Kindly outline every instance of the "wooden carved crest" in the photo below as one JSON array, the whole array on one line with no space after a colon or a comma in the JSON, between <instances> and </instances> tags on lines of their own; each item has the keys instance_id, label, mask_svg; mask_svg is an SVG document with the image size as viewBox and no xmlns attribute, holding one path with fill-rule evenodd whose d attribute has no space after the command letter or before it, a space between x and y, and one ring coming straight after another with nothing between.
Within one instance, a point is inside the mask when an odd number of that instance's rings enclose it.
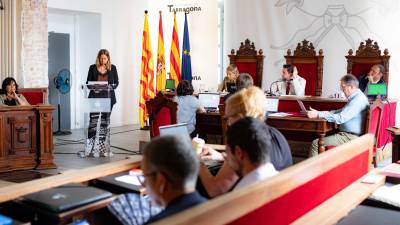
<instances>
[{"instance_id":1,"label":"wooden carved crest","mask_svg":"<svg viewBox=\"0 0 400 225\"><path fill-rule=\"evenodd\" d=\"M240 49L236 51L236 55L257 55L257 51L255 47L254 42L250 42L250 40L248 39L246 39L244 44L242 41L239 48ZM260 54L258 55L262 55L263 53L262 49L260 49L258 53ZM231 52L232 55L234 55L236 50L232 49Z\"/></svg>"},{"instance_id":2,"label":"wooden carved crest","mask_svg":"<svg viewBox=\"0 0 400 225\"><path fill-rule=\"evenodd\" d=\"M378 44L369 38L364 42L361 42L359 47L357 51L356 49L356 56L367 57L377 57L381 56L381 51L379 48ZM351 48L348 52L349 56L353 55L353 51ZM387 49L384 50L384 54L386 57L389 53Z\"/></svg>"},{"instance_id":3,"label":"wooden carved crest","mask_svg":"<svg viewBox=\"0 0 400 225\"><path fill-rule=\"evenodd\" d=\"M294 51L294 56L305 57L311 57L316 56L316 52L314 47L312 43L306 40L301 41L303 42L299 42L295 50ZM289 56L293 55L291 49L288 49L287 54ZM321 50L319 50L319 55L323 55L323 51Z\"/></svg>"}]
</instances>

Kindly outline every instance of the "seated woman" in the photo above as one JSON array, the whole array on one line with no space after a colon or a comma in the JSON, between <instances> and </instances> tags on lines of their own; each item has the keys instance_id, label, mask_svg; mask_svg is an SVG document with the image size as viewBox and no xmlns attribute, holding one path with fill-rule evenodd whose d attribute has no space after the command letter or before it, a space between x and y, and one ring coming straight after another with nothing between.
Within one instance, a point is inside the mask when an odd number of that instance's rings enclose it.
<instances>
[{"instance_id":1,"label":"seated woman","mask_svg":"<svg viewBox=\"0 0 400 225\"><path fill-rule=\"evenodd\" d=\"M226 111L225 116L228 126L245 117L250 117L257 118L261 120L265 120L265 109L264 107L266 99L263 91L259 87L254 87L245 88L231 96L226 103ZM224 160L224 156L220 153L211 148L206 147L200 155L201 160L217 160L224 161L222 167L214 177L205 165L201 164L199 173L200 179L207 193L210 197L214 197L231 190L239 179L237 175L229 165ZM271 162L277 170L282 170L292 165L292 157L290 148L284 136L275 128L268 126L271 138L271 144L270 154Z\"/></svg>"},{"instance_id":2,"label":"seated woman","mask_svg":"<svg viewBox=\"0 0 400 225\"><path fill-rule=\"evenodd\" d=\"M236 79L239 76L239 72L236 65L235 64L231 64L227 67L226 71L226 75L223 80L221 84L219 85L218 90L220 92L226 91L229 92L233 92L230 90L228 90L228 83L235 83Z\"/></svg>"},{"instance_id":3,"label":"seated woman","mask_svg":"<svg viewBox=\"0 0 400 225\"><path fill-rule=\"evenodd\" d=\"M200 103L200 102L193 94L193 87L191 83L187 80L183 80L179 82L176 90L177 96L175 96L173 100L178 103L177 120L178 123L186 123L188 124L187 128L189 133L192 138L196 136L197 132L195 131L196 119L196 113L199 112L203 113L205 111L204 107Z\"/></svg>"},{"instance_id":4,"label":"seated woman","mask_svg":"<svg viewBox=\"0 0 400 225\"><path fill-rule=\"evenodd\" d=\"M304 96L305 92L306 82L306 80L300 76L298 74L297 68L291 64L284 64L282 70L281 79L273 86L271 88L272 94L280 96L281 95L289 95Z\"/></svg>"},{"instance_id":5,"label":"seated woman","mask_svg":"<svg viewBox=\"0 0 400 225\"><path fill-rule=\"evenodd\" d=\"M2 89L3 93L0 96L0 105L15 106L21 106L30 105L23 95L22 94L18 94L18 85L15 80L15 79L11 77L8 77L3 80L2 85Z\"/></svg>"}]
</instances>

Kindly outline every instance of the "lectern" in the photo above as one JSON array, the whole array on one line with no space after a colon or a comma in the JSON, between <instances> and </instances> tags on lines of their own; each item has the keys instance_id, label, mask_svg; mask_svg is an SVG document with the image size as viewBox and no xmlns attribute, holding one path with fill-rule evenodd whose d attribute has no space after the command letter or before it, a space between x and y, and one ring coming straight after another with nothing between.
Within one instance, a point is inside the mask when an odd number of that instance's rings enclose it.
<instances>
[{"instance_id":1,"label":"lectern","mask_svg":"<svg viewBox=\"0 0 400 225\"><path fill-rule=\"evenodd\" d=\"M85 86L84 118L85 136L85 146L84 157L105 157L113 155L110 149L110 125L111 103L110 93L113 88L112 85L108 85L107 82L89 82Z\"/></svg>"}]
</instances>

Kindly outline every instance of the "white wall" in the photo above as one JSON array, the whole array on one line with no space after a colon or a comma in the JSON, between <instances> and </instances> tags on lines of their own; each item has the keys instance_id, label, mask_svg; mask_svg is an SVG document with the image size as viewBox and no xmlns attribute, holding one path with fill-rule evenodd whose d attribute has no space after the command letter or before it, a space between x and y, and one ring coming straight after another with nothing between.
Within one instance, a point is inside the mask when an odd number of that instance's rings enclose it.
<instances>
[{"instance_id":1,"label":"white wall","mask_svg":"<svg viewBox=\"0 0 400 225\"><path fill-rule=\"evenodd\" d=\"M127 124L138 123L138 109L139 81L141 57L141 41L143 25L143 12L148 1L140 0L133 1L127 0L118 0L114 1L100 0L49 0L48 7L53 10L58 9L76 11L80 11L86 13L98 13L101 17L101 33L94 35L90 29L85 30L93 37L92 42L100 41L100 48L105 48L109 50L111 55L112 63L116 65L119 75L120 85L116 91L116 95L118 103L114 107L111 119L112 126L117 126ZM97 52L85 51L86 45L82 45L78 47L82 52L79 56L79 68L86 68L86 70L81 71L83 80L85 80L89 66L94 63ZM85 24L82 24L82 30L79 30L80 35L84 35L84 30ZM88 18L80 18L82 22Z\"/></svg>"},{"instance_id":2,"label":"white wall","mask_svg":"<svg viewBox=\"0 0 400 225\"><path fill-rule=\"evenodd\" d=\"M138 124L139 81L140 77L142 33L143 29L144 10L149 10L149 25L154 58L154 66L156 64L159 10L163 11L164 42L167 72L169 72L169 59L173 20L173 15L169 10L168 5L173 4L175 8L194 5L202 7L200 12L192 12L188 15L193 75L201 77L201 81L192 81L196 90L203 83L208 90L216 90L218 81L217 60L218 53L217 46L217 1L213 0L171 0L167 1L123 0L108 1L104 0L49 0L48 5L51 10L63 10L80 11L86 13L98 13L101 17L101 33L95 41L100 40L100 47L108 49L111 55L112 61L117 67L121 84L116 91L117 103L114 108L111 119L111 126L117 126L127 124ZM177 16L180 46L182 49L184 15L181 11ZM84 51L77 62L83 66L84 62L92 60L96 57L96 53L91 53ZM86 68L93 62L87 63ZM80 36L84 32L80 29ZM86 46L80 46L81 50Z\"/></svg>"},{"instance_id":3,"label":"white wall","mask_svg":"<svg viewBox=\"0 0 400 225\"><path fill-rule=\"evenodd\" d=\"M70 109L71 119L71 128L78 128L83 126L84 120L83 107L82 103L84 99L84 91L82 90L82 86L86 81L88 65L94 64L97 52L101 45L100 42L100 29L101 23L100 18L100 14L96 13L85 13L76 11L53 9L49 9L48 19L49 29L48 27L49 32L66 33L70 34L70 68L72 79L72 83L70 95L71 103Z\"/></svg>"},{"instance_id":4,"label":"white wall","mask_svg":"<svg viewBox=\"0 0 400 225\"><path fill-rule=\"evenodd\" d=\"M355 0L351 1L341 0L302 1L292 0L285 1L273 0L268 1L258 0L225 0L225 34L224 53L228 54L232 48L237 49L241 43L247 38L254 42L257 49L263 49L265 56L263 76L263 88L267 90L271 82L278 79L287 48L295 49L297 43L306 38L313 42L317 50L321 48L324 52L324 64L323 95L327 96L338 90L338 81L346 72L346 61L345 56L350 48L356 49L361 41L371 38L377 42L382 50L388 48L391 56L390 63L389 97L400 99L400 92L396 86L400 81L399 71L400 45L399 39L400 31L393 26L394 21L400 21L400 1L390 0L377 1L371 0ZM229 58L225 57L226 66ZM399 125L399 109L397 115Z\"/></svg>"}]
</instances>

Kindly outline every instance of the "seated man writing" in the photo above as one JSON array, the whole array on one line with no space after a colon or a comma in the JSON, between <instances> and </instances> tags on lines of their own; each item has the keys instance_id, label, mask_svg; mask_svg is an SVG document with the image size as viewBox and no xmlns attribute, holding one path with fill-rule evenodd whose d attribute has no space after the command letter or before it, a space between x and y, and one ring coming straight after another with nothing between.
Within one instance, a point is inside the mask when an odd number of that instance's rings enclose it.
<instances>
[{"instance_id":1,"label":"seated man writing","mask_svg":"<svg viewBox=\"0 0 400 225\"><path fill-rule=\"evenodd\" d=\"M300 76L298 74L297 68L291 64L285 64L284 66L283 64L281 79L275 84L276 85L271 87L272 94L280 96L281 95L289 95L304 96L305 92L306 82L306 80Z\"/></svg>"},{"instance_id":2,"label":"seated man writing","mask_svg":"<svg viewBox=\"0 0 400 225\"><path fill-rule=\"evenodd\" d=\"M383 65L379 64L376 64L372 66L368 74L361 76L359 80L359 87L362 92L364 92L365 95L368 95L368 84L385 84L385 82L383 79L384 68ZM376 96L368 96L368 98L372 99Z\"/></svg>"},{"instance_id":3,"label":"seated man writing","mask_svg":"<svg viewBox=\"0 0 400 225\"><path fill-rule=\"evenodd\" d=\"M366 115L369 105L368 100L361 90L359 88L359 83L356 77L350 74L349 74L342 77L340 81L340 87L344 94L348 100L347 104L342 109L330 111L320 111L310 108L311 110L306 113L309 118L322 118L340 125L339 128L340 132L330 136L325 137L325 146L337 146L356 138L363 134ZM314 156L318 154L318 138L311 143L310 156Z\"/></svg>"}]
</instances>

